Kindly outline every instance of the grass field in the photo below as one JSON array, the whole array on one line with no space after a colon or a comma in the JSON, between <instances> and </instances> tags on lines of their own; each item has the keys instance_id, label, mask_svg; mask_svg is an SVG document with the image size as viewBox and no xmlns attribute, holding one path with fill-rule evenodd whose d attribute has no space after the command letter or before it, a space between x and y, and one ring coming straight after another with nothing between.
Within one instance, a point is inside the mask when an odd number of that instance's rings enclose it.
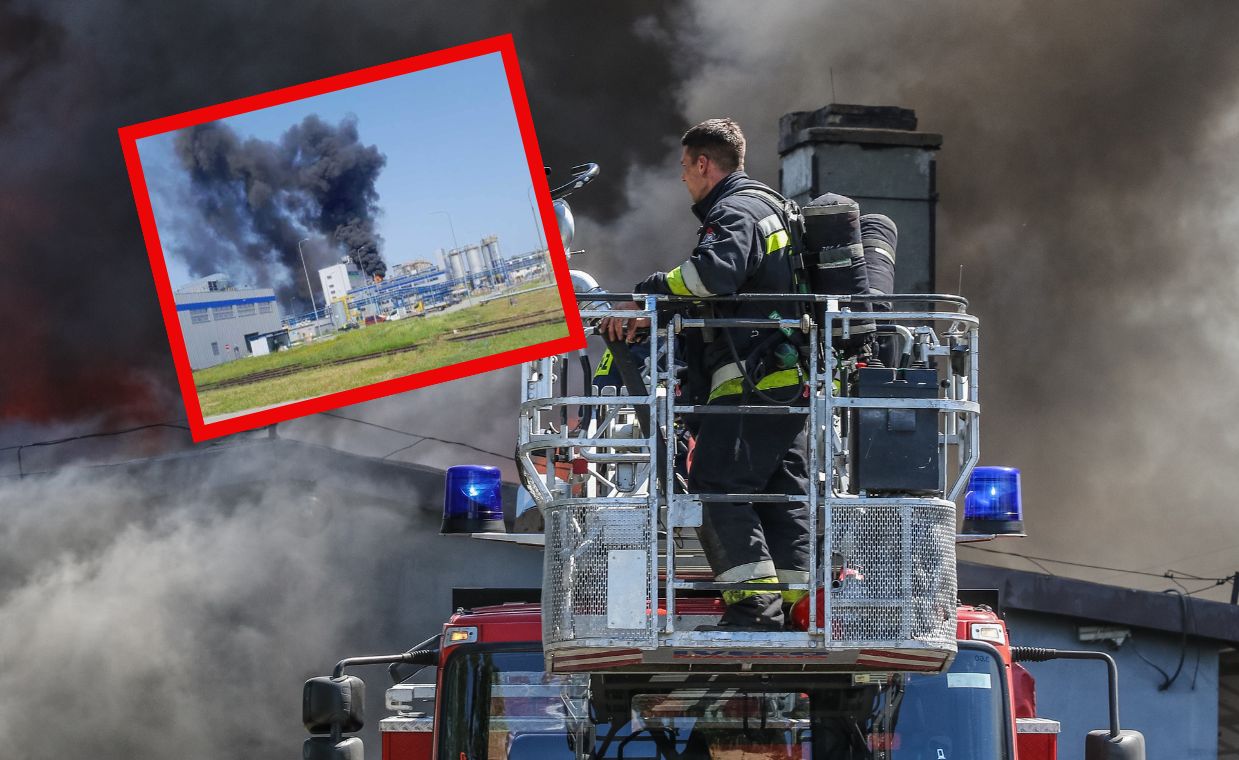
<instances>
[{"instance_id":1,"label":"grass field","mask_svg":"<svg viewBox=\"0 0 1239 760\"><path fill-rule=\"evenodd\" d=\"M204 417L209 418L290 402L363 386L567 336L567 331L557 289L548 288L513 295L514 305L507 297L441 314L383 323L339 334L334 338L263 356L241 359L192 373ZM452 336L504 327L504 323L474 327L480 323L545 319L556 318L556 322L471 340L449 341ZM414 345L418 348L396 354L372 357L341 364L332 363ZM262 373L281 374L277 377L245 379ZM229 383L224 387L209 387L221 383Z\"/></svg>"}]
</instances>

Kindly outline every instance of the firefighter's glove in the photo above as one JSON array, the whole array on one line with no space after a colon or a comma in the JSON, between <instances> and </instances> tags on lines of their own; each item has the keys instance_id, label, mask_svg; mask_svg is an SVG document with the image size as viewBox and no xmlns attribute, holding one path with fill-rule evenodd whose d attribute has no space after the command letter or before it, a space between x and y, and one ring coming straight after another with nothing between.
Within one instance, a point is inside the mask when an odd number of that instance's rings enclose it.
<instances>
[{"instance_id":1,"label":"firefighter's glove","mask_svg":"<svg viewBox=\"0 0 1239 760\"><path fill-rule=\"evenodd\" d=\"M629 343L635 342L638 330L649 327L651 321L646 317L630 318L612 316L603 318L599 324L598 329L599 334L612 341L623 341ZM642 306L635 302L624 302L612 306L616 310L641 310Z\"/></svg>"}]
</instances>

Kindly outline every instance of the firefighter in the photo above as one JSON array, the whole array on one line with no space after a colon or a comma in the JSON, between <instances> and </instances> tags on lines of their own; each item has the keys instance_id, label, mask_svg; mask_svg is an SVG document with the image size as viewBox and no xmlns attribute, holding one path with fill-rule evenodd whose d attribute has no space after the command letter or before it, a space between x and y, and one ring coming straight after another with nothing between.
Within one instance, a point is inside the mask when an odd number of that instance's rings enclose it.
<instances>
[{"instance_id":1,"label":"firefighter","mask_svg":"<svg viewBox=\"0 0 1239 760\"><path fill-rule=\"evenodd\" d=\"M793 271L787 223L774 191L744 174L745 139L738 125L730 119L711 119L689 129L682 138L682 178L694 203L691 209L701 222L697 244L688 259L667 273L655 273L635 287L636 292L703 297L748 293L792 293ZM777 493L804 496L807 486L807 439L804 415L752 415L700 414L688 484L694 493ZM803 503L706 503L699 535L716 582L754 585L808 582L808 507ZM698 403L803 405L804 372L779 331L730 328L702 336L707 341L696 357L698 375L709 379ZM783 627L783 605L793 603L805 593L749 588L723 591L726 609L718 628L729 630L769 630ZM709 303L715 317L792 318L799 313L796 303L763 301ZM613 341L633 341L649 319L610 317L601 322L600 331ZM615 308L636 309L639 305L627 302Z\"/></svg>"}]
</instances>

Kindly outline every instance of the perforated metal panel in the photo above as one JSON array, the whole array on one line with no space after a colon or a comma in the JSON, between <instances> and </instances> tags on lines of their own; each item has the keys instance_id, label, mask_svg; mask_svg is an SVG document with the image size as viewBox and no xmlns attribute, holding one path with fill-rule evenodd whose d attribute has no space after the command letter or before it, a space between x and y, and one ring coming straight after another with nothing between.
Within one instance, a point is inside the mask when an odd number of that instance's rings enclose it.
<instances>
[{"instance_id":1,"label":"perforated metal panel","mask_svg":"<svg viewBox=\"0 0 1239 760\"><path fill-rule=\"evenodd\" d=\"M648 612L657 607L651 603L650 552L655 545L650 513L647 508L592 504L557 504L547 509L543 607L544 644L595 641L601 646L621 642L631 645L654 644L653 624Z\"/></svg>"},{"instance_id":2,"label":"perforated metal panel","mask_svg":"<svg viewBox=\"0 0 1239 760\"><path fill-rule=\"evenodd\" d=\"M836 581L830 595L831 613L827 629L830 641L870 645L906 641L953 644L955 639L956 583L954 540L954 507L950 502L928 499L867 500L848 505L845 500L832 501L831 574Z\"/></svg>"}]
</instances>

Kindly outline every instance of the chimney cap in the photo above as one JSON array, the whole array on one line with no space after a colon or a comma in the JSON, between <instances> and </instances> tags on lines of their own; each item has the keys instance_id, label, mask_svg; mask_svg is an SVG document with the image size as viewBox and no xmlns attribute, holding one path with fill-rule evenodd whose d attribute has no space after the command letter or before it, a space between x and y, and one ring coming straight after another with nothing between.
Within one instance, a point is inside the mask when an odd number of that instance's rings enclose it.
<instances>
[{"instance_id":1,"label":"chimney cap","mask_svg":"<svg viewBox=\"0 0 1239 760\"><path fill-rule=\"evenodd\" d=\"M785 114L780 120L779 152L782 154L805 142L839 142L875 145L910 146L936 149L940 147L942 138L939 134L917 132L917 118L914 110L890 106L870 106L854 104L830 104L814 111L801 111Z\"/></svg>"},{"instance_id":2,"label":"chimney cap","mask_svg":"<svg viewBox=\"0 0 1239 760\"><path fill-rule=\"evenodd\" d=\"M871 106L855 104L841 104L833 103L811 112L800 112L812 122L805 124L803 128L811 126L830 127L846 127L888 129L911 131L915 131L917 127L917 118L914 110L891 106Z\"/></svg>"}]
</instances>

